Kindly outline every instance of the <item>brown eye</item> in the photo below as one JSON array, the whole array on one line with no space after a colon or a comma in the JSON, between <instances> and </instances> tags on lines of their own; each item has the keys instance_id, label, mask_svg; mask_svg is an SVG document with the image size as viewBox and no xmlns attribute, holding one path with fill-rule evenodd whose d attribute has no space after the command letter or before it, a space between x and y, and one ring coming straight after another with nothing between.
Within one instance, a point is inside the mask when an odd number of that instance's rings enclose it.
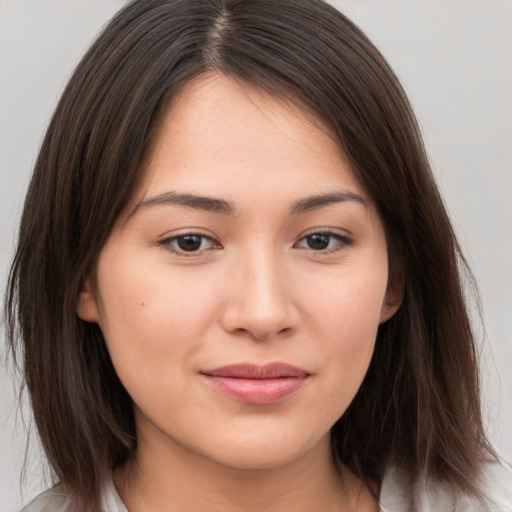
<instances>
[{"instance_id":1,"label":"brown eye","mask_svg":"<svg viewBox=\"0 0 512 512\"><path fill-rule=\"evenodd\" d=\"M216 247L215 241L211 238L205 235L194 233L187 233L189 234L180 235L168 238L161 241L158 244L177 254L189 254L200 253Z\"/></svg>"},{"instance_id":2,"label":"brown eye","mask_svg":"<svg viewBox=\"0 0 512 512\"><path fill-rule=\"evenodd\" d=\"M308 248L315 250L324 250L329 247L329 244L331 240L332 236L328 234L317 233L306 237L306 241Z\"/></svg>"},{"instance_id":3,"label":"brown eye","mask_svg":"<svg viewBox=\"0 0 512 512\"><path fill-rule=\"evenodd\" d=\"M198 251L201 247L203 237L199 235L195 235L191 234L192 235L187 235L181 236L176 238L176 245L180 248L178 249L188 252Z\"/></svg>"},{"instance_id":4,"label":"brown eye","mask_svg":"<svg viewBox=\"0 0 512 512\"><path fill-rule=\"evenodd\" d=\"M352 244L352 240L349 238L340 234L331 232L316 232L318 233L313 233L304 237L297 242L296 247L304 249L308 249L317 252L324 252L326 253L338 251Z\"/></svg>"}]
</instances>

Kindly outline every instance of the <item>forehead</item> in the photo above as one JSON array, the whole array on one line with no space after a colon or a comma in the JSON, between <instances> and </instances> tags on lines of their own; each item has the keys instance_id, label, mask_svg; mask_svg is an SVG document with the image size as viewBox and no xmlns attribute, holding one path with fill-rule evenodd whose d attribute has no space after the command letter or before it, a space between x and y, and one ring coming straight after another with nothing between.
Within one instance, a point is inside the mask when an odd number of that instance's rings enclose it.
<instances>
[{"instance_id":1,"label":"forehead","mask_svg":"<svg viewBox=\"0 0 512 512\"><path fill-rule=\"evenodd\" d=\"M246 84L216 73L210 73L198 77L184 86L168 103L148 149L135 201L141 201L144 197L178 189L205 195L221 195L235 202L248 194L249 198L275 196L276 200L293 200L293 196L311 192L324 193L340 187L361 195L365 195L342 150L319 120L314 119L299 107Z\"/></svg>"}]
</instances>

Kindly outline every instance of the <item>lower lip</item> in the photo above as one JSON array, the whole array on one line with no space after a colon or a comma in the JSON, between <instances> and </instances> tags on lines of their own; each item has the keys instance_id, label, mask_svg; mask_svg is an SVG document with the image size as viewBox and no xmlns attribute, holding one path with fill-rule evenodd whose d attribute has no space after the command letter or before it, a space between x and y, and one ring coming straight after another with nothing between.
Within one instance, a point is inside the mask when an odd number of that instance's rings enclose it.
<instances>
[{"instance_id":1,"label":"lower lip","mask_svg":"<svg viewBox=\"0 0 512 512\"><path fill-rule=\"evenodd\" d=\"M291 396L303 386L307 377L289 377L262 379L232 378L228 377L204 375L209 384L222 393L235 400L250 404L256 404L260 405L273 404L280 402Z\"/></svg>"}]
</instances>

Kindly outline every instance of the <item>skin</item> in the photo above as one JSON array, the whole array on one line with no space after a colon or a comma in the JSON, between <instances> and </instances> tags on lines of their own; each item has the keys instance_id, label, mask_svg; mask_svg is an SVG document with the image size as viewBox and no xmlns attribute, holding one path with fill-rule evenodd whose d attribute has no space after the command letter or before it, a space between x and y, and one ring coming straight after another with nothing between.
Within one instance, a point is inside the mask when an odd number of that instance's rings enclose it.
<instances>
[{"instance_id":1,"label":"skin","mask_svg":"<svg viewBox=\"0 0 512 512\"><path fill-rule=\"evenodd\" d=\"M130 511L379 510L366 487L341 464L332 461L329 430L353 399L365 375L372 356L378 325L391 317L400 304L388 285L388 259L384 229L371 201L357 181L343 153L319 123L308 119L302 111L255 89L216 73L197 78L172 99L154 139L135 194L100 253L95 275L84 283L77 309L82 319L100 324L115 368L134 402L138 439L137 457L117 470L114 477L120 494ZM264 364L281 361L308 371L308 377L296 393L273 405L254 405L231 399L208 384L200 371L236 363ZM208 211L196 201L175 205L176 193L224 200L233 211ZM344 198L298 212L297 203L308 197L344 193ZM200 235L198 249L186 252L179 247L189 233ZM312 233L324 233L325 249L313 244Z\"/></svg>"}]
</instances>

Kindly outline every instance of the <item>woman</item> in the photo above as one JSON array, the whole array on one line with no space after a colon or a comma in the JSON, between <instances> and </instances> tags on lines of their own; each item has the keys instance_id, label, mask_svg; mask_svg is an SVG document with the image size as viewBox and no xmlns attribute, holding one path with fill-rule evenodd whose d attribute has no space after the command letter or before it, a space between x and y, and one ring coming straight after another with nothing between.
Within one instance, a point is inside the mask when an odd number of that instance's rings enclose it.
<instances>
[{"instance_id":1,"label":"woman","mask_svg":"<svg viewBox=\"0 0 512 512\"><path fill-rule=\"evenodd\" d=\"M130 3L112 20L82 60L62 96L43 143L26 200L17 252L12 269L7 303L11 345L23 355L24 373L42 443L59 485L37 499L27 510L328 510L507 510L512 504L510 474L498 464L482 428L474 343L462 291L464 262L431 173L412 111L398 82L378 51L352 23L331 7L315 0L271 1L142 0Z\"/></svg>"}]
</instances>

